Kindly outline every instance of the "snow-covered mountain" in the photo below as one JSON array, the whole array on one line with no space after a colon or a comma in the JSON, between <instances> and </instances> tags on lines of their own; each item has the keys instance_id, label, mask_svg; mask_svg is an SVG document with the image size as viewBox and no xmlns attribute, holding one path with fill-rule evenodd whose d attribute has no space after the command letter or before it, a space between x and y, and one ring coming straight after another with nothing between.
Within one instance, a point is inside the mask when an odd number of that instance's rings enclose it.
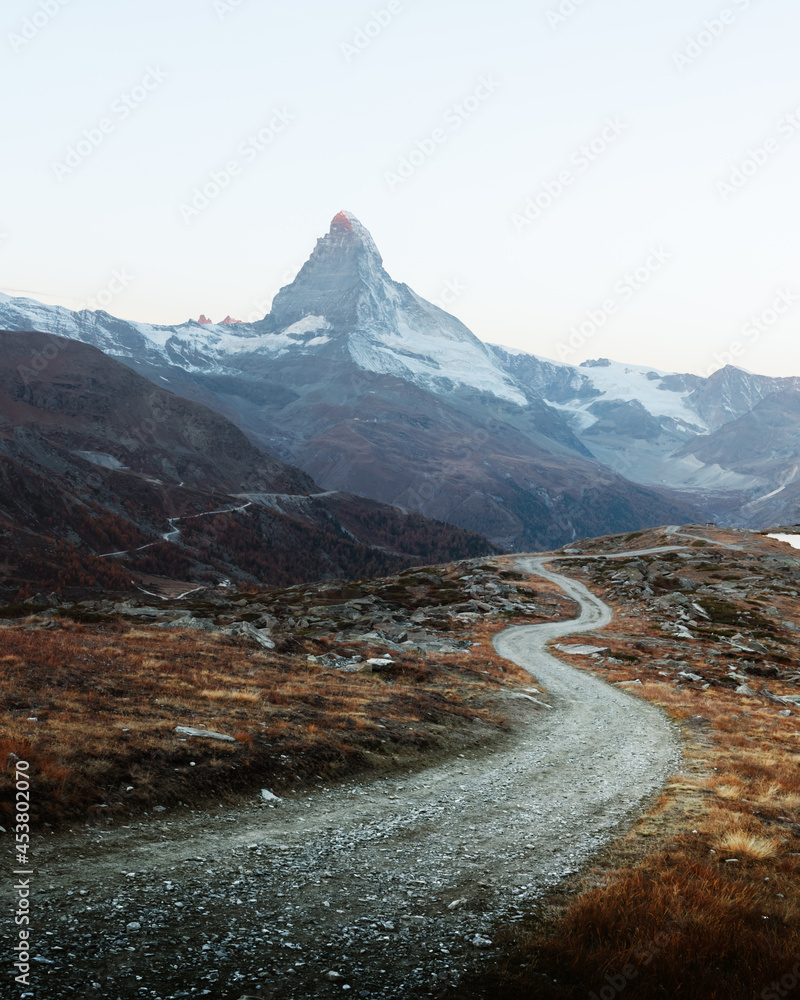
<instances>
[{"instance_id":1,"label":"snow-covered mountain","mask_svg":"<svg viewBox=\"0 0 800 1000\"><path fill-rule=\"evenodd\" d=\"M725 444L698 450L692 444L713 436L777 392L800 392L800 379L771 379L728 367L707 379L602 360L571 366L480 341L463 323L388 276L370 233L350 212L339 212L294 281L279 291L270 313L259 323L235 325L197 323L163 326L123 321L103 312L76 312L23 299L0 296L0 329L35 329L90 343L159 384L223 412L260 443L305 469L324 486L346 489L409 507L489 535L498 544L531 547L594 532L689 514L736 518L735 511L783 484L787 474L778 457L775 468L750 470L728 457ZM689 494L684 500L665 489Z\"/></svg>"},{"instance_id":2,"label":"snow-covered mountain","mask_svg":"<svg viewBox=\"0 0 800 1000\"><path fill-rule=\"evenodd\" d=\"M272 311L264 325L276 335L291 337L299 333L317 334L306 346L315 346L331 339L330 331L346 333L346 346L353 361L363 370L398 376L424 388L444 393L456 386L471 387L523 406L528 400L493 357L491 351L456 318L415 294L407 285L394 282L384 270L381 256L370 234L352 214L342 211L333 220L328 234L319 240L315 249L293 283L280 291L274 301Z\"/></svg>"},{"instance_id":3,"label":"snow-covered mountain","mask_svg":"<svg viewBox=\"0 0 800 1000\"><path fill-rule=\"evenodd\" d=\"M34 328L87 342L116 357L176 365L188 371L221 372L241 370L244 357L257 354L265 359L322 354L327 344L345 348L359 369L398 376L423 387L445 392L456 386L471 387L524 406L529 401L483 343L456 318L416 295L408 286L393 281L384 269L381 257L369 232L351 213L340 212L292 284L278 292L270 315L255 325L210 324L191 321L179 326L160 326L119 320L104 312L74 312L62 307L46 306L29 299L0 298L0 327L11 330ZM343 344L336 341L335 334L346 335Z\"/></svg>"},{"instance_id":4,"label":"snow-covered mountain","mask_svg":"<svg viewBox=\"0 0 800 1000\"><path fill-rule=\"evenodd\" d=\"M690 374L678 374L600 359L576 367L493 345L492 351L521 385L539 395L550 407L555 407L593 456L627 477L644 484L663 484L705 495L722 491L757 491L786 476L782 468L764 469L758 475L743 471L743 465L731 448L704 449L709 460L703 461L695 444L715 436L753 411L763 401L777 394L800 392L800 377L770 378L728 366L705 378ZM721 441L731 441L730 433L721 435Z\"/></svg>"}]
</instances>

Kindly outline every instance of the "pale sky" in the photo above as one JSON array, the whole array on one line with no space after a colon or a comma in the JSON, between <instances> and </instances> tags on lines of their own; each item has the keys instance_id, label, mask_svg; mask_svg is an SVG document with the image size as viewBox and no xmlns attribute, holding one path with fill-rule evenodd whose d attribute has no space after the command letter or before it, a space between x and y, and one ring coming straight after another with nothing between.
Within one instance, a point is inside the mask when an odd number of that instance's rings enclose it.
<instances>
[{"instance_id":1,"label":"pale sky","mask_svg":"<svg viewBox=\"0 0 800 1000\"><path fill-rule=\"evenodd\" d=\"M440 299L482 339L573 362L598 357L704 374L729 360L766 375L800 374L800 198L800 67L797 56L800 15L798 0L427 0L294 0L5 0L0 17L4 198L0 207L0 290L78 308L112 287L111 314L166 324L200 316L260 319L280 285L290 281L340 208L350 210L371 230L391 275L431 300ZM192 191L210 184L213 199L192 216ZM761 330L745 324L764 313Z\"/></svg>"}]
</instances>

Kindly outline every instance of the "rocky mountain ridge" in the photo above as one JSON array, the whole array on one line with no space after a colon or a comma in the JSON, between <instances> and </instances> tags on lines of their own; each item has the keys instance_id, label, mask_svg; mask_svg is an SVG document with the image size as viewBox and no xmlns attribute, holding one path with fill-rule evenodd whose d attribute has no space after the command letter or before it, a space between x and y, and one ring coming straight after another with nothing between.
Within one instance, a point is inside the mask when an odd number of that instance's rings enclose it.
<instances>
[{"instance_id":1,"label":"rocky mountain ridge","mask_svg":"<svg viewBox=\"0 0 800 1000\"><path fill-rule=\"evenodd\" d=\"M731 450L729 426L778 393L800 393L800 378L771 379L728 366L709 377L664 372L602 359L575 367L480 341L460 321L389 277L370 233L350 212L339 212L294 281L276 295L271 312L259 323L234 325L195 323L166 327L120 320L102 312L78 312L0 296L0 327L36 328L90 343L176 393L216 409L238 425L254 441L307 472L326 489L343 489L408 508L487 535L496 545L525 550L551 547L578 536L625 530L659 522L704 518L761 527L760 498L782 494L769 508L769 520L795 520L797 501L790 487L798 469L782 452L756 469L746 469ZM789 451L800 441L788 427L784 438Z\"/></svg>"}]
</instances>

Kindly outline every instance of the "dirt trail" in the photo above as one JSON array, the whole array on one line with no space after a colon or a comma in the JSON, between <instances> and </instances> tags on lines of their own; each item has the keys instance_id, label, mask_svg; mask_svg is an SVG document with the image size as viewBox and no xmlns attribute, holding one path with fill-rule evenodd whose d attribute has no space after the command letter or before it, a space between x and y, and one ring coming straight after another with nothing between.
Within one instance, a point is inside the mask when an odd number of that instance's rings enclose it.
<instances>
[{"instance_id":1,"label":"dirt trail","mask_svg":"<svg viewBox=\"0 0 800 1000\"><path fill-rule=\"evenodd\" d=\"M357 998L434 997L492 950L491 931L495 920L515 920L552 886L578 869L631 818L680 764L677 732L656 708L551 657L543 647L553 638L600 628L611 621L612 611L581 584L543 568L547 558L520 558L521 569L557 584L581 605L578 620L510 628L495 639L498 652L527 668L547 689L548 709L518 694L508 702L517 724L504 747L442 764L409 776L354 782L329 790L299 794L273 809L258 805L158 820L152 817L128 828L82 831L38 847L35 910L36 997L45 1000L74 996L103 998L211 996L212 1000L237 1000L243 994L277 999L339 996L347 986Z\"/></svg>"}]
</instances>

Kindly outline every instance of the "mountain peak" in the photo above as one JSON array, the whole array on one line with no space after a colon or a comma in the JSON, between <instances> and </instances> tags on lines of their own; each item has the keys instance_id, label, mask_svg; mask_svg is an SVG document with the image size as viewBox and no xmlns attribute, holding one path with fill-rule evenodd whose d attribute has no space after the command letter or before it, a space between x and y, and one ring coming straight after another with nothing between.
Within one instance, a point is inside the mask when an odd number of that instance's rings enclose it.
<instances>
[{"instance_id":1,"label":"mountain peak","mask_svg":"<svg viewBox=\"0 0 800 1000\"><path fill-rule=\"evenodd\" d=\"M338 213L332 220L330 228L330 232L332 235L339 231L353 232L353 228L350 217L350 214L343 210Z\"/></svg>"},{"instance_id":2,"label":"mountain peak","mask_svg":"<svg viewBox=\"0 0 800 1000\"><path fill-rule=\"evenodd\" d=\"M341 211L332 220L329 232L319 239L311 256L299 273L293 283L281 289L274 301L271 315L274 322L285 328L311 315L323 317L334 324L352 328L357 324L359 317L359 304L364 296L377 292L381 296L384 283L391 284L390 280L383 270L381 256L369 232L351 212Z\"/></svg>"},{"instance_id":3,"label":"mountain peak","mask_svg":"<svg viewBox=\"0 0 800 1000\"><path fill-rule=\"evenodd\" d=\"M365 250L374 258L378 265L382 265L382 258L370 233L354 214L343 209L332 220L329 232L319 243L324 245L328 244L335 249L344 246L352 246Z\"/></svg>"}]
</instances>

